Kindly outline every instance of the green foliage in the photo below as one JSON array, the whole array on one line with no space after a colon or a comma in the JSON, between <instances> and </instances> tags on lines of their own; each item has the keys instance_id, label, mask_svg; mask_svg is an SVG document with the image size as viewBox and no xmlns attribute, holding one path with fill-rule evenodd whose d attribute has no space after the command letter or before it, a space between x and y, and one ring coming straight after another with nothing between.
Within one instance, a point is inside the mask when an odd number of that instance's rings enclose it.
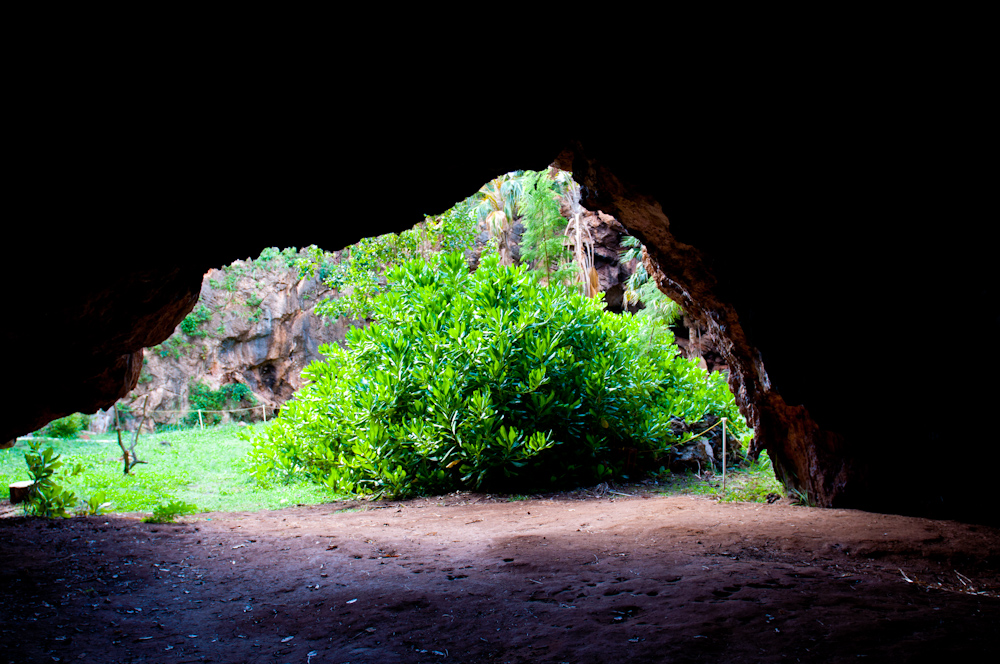
<instances>
[{"instance_id":1,"label":"green foliage","mask_svg":"<svg viewBox=\"0 0 1000 664\"><path fill-rule=\"evenodd\" d=\"M307 475L335 491L400 496L465 489L533 489L584 484L621 475L628 463L652 465L671 448L670 417L698 421L708 412L742 422L724 382L707 376L695 363L676 357L676 347L665 346L653 354L634 341L640 332L638 319L605 313L600 299L586 298L558 284L542 287L539 275L522 267L502 267L496 254L486 256L471 276L461 252L437 255L430 263L414 259L387 275L394 288L373 301L375 325L350 330L347 349L325 346L321 350L330 359L310 365L303 374L309 382L272 425L252 437L251 466L256 477Z\"/></svg>"},{"instance_id":2,"label":"green foliage","mask_svg":"<svg viewBox=\"0 0 1000 664\"><path fill-rule=\"evenodd\" d=\"M89 498L84 500L79 512L85 515L90 516L99 515L108 512L112 504L107 498L107 491L98 491Z\"/></svg>"},{"instance_id":3,"label":"green foliage","mask_svg":"<svg viewBox=\"0 0 1000 664\"><path fill-rule=\"evenodd\" d=\"M727 491L720 497L723 502L766 502L771 495L783 496L786 492L785 488L776 478L766 451L763 451L755 462L748 463L747 467L730 474Z\"/></svg>"},{"instance_id":4,"label":"green foliage","mask_svg":"<svg viewBox=\"0 0 1000 664\"><path fill-rule=\"evenodd\" d=\"M258 402L248 387L240 383L232 383L221 386L218 390L213 390L203 383L198 381L192 381L189 386L188 400L192 411L185 417L184 422L187 426L197 426L199 422L199 416L197 411L220 411L251 407ZM206 425L214 425L222 422L222 414L218 412L203 412L201 421ZM233 415L239 420L239 413Z\"/></svg>"},{"instance_id":5,"label":"green foliage","mask_svg":"<svg viewBox=\"0 0 1000 664\"><path fill-rule=\"evenodd\" d=\"M313 244L301 250L295 265L299 270L299 279L317 277L321 281L326 282L334 272L337 261L336 254L325 251Z\"/></svg>"},{"instance_id":6,"label":"green foliage","mask_svg":"<svg viewBox=\"0 0 1000 664\"><path fill-rule=\"evenodd\" d=\"M237 511L275 509L297 504L316 504L345 498L311 482L275 483L259 483L248 475L245 460L250 444L236 437L236 433L262 425L239 426L234 424L142 435L136 447L143 450L142 459L147 462L139 473L123 475L121 461L116 459L117 447L114 434L96 436L89 440L58 440L51 443L56 452L80 465L80 472L63 478L62 486L83 497L102 492L105 498L96 505L106 512L109 506L115 512L150 512L157 505L175 500L196 503L202 511ZM12 482L28 479L24 455L29 443L25 438L10 449L0 451L0 498L6 498L6 487Z\"/></svg>"},{"instance_id":7,"label":"green foliage","mask_svg":"<svg viewBox=\"0 0 1000 664\"><path fill-rule=\"evenodd\" d=\"M522 262L531 263L533 268L543 273L547 281L567 283L575 273L571 255L564 243L567 221L560 213L559 199L564 193L564 180L568 174L554 176L550 171L537 172L527 171L523 177L523 193L521 205L525 230L521 240L520 254Z\"/></svg>"},{"instance_id":8,"label":"green foliage","mask_svg":"<svg viewBox=\"0 0 1000 664\"><path fill-rule=\"evenodd\" d=\"M620 259L623 264L635 259L640 259L635 270L629 279L626 286L625 297L627 303L632 305L642 303L644 307L638 315L649 318L663 326L670 326L684 315L683 309L661 291L647 272L645 266L641 261L641 254L642 246L638 239L632 236L626 236L621 239L621 244L628 248L620 255Z\"/></svg>"},{"instance_id":9,"label":"green foliage","mask_svg":"<svg viewBox=\"0 0 1000 664\"><path fill-rule=\"evenodd\" d=\"M176 517L188 514L192 514L198 512L198 506L178 500L174 500L168 503L156 506L153 510L152 516L144 518L142 522L151 523L172 523Z\"/></svg>"},{"instance_id":10,"label":"green foliage","mask_svg":"<svg viewBox=\"0 0 1000 664\"><path fill-rule=\"evenodd\" d=\"M90 423L90 416L80 413L74 413L70 415L51 422L38 432L38 435L45 437L62 438L72 438L85 429Z\"/></svg>"},{"instance_id":11,"label":"green foliage","mask_svg":"<svg viewBox=\"0 0 1000 664\"><path fill-rule=\"evenodd\" d=\"M49 518L58 517L71 517L70 511L77 503L76 493L63 488L64 477L56 472L64 465L60 454L56 454L50 446L41 451L41 442L33 441L30 445L30 451L25 453L25 460L30 478L33 482L33 487L25 507L28 514ZM71 474L75 474L79 467L75 467Z\"/></svg>"},{"instance_id":12,"label":"green foliage","mask_svg":"<svg viewBox=\"0 0 1000 664\"><path fill-rule=\"evenodd\" d=\"M475 223L471 210L472 201L470 199L455 206L443 214L428 218L411 229L398 234L388 234L372 238L365 238L348 248L342 260L332 264L325 283L339 292L339 296L320 302L314 310L321 315L336 318L341 316L360 319L372 316L374 312L374 299L393 288L384 275L393 268L415 258L429 259L433 255L442 251L460 251L472 246L475 236Z\"/></svg>"},{"instance_id":13,"label":"green foliage","mask_svg":"<svg viewBox=\"0 0 1000 664\"><path fill-rule=\"evenodd\" d=\"M520 213L520 206L523 193L522 172L518 171L495 178L481 187L474 197L476 204L474 212L479 222L486 225L498 251L502 265L513 265L512 227Z\"/></svg>"},{"instance_id":14,"label":"green foliage","mask_svg":"<svg viewBox=\"0 0 1000 664\"><path fill-rule=\"evenodd\" d=\"M194 345L184 340L179 336L174 334L161 344L154 346L150 349L157 353L162 357L172 357L175 359L179 359Z\"/></svg>"},{"instance_id":15,"label":"green foliage","mask_svg":"<svg viewBox=\"0 0 1000 664\"><path fill-rule=\"evenodd\" d=\"M211 319L212 313L210 309L201 303L196 309L186 316L180 325L182 331L186 334L193 337L203 337L207 335L205 331L200 329L201 325Z\"/></svg>"},{"instance_id":16,"label":"green foliage","mask_svg":"<svg viewBox=\"0 0 1000 664\"><path fill-rule=\"evenodd\" d=\"M276 247L268 247L263 250L259 256L254 262L254 266L262 269L266 271L277 270L282 270L297 266L300 257L300 253L295 247L291 247L280 250Z\"/></svg>"},{"instance_id":17,"label":"green foliage","mask_svg":"<svg viewBox=\"0 0 1000 664\"><path fill-rule=\"evenodd\" d=\"M214 279L209 280L210 286L215 289L223 289L233 293L237 290L240 277L245 273L245 269L237 262L223 269L224 281L221 283Z\"/></svg>"}]
</instances>

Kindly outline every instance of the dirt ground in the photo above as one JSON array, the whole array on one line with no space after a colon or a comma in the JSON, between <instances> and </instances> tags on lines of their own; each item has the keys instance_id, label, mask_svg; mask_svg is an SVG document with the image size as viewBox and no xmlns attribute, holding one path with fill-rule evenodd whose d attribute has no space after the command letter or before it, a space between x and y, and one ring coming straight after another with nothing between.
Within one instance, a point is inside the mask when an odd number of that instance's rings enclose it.
<instances>
[{"instance_id":1,"label":"dirt ground","mask_svg":"<svg viewBox=\"0 0 1000 664\"><path fill-rule=\"evenodd\" d=\"M496 662L855 662L960 661L954 656L984 656L1000 645L1000 529L846 510L820 510L781 504L721 504L705 497L662 497L630 489L598 496L579 491L510 502L472 493L400 502L364 502L295 507L276 512L204 514L177 525L142 524L137 517L107 516L58 520L0 519L0 662L250 662L318 664Z\"/></svg>"}]
</instances>

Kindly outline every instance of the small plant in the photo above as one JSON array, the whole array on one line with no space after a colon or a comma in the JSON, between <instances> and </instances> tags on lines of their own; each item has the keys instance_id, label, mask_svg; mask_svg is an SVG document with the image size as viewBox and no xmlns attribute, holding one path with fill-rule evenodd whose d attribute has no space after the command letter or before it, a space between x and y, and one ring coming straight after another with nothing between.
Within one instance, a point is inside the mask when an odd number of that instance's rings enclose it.
<instances>
[{"instance_id":1,"label":"small plant","mask_svg":"<svg viewBox=\"0 0 1000 664\"><path fill-rule=\"evenodd\" d=\"M71 516L68 510L76 505L77 499L75 492L66 490L61 486L64 476L58 475L56 471L63 466L60 454L56 454L52 448L48 447L43 451L39 442L33 442L29 444L30 451L25 453L29 476L33 482L32 489L24 508L28 514L50 518ZM69 477L82 470L78 463L71 472Z\"/></svg>"},{"instance_id":2,"label":"small plant","mask_svg":"<svg viewBox=\"0 0 1000 664\"><path fill-rule=\"evenodd\" d=\"M196 505L177 500L174 500L169 503L156 506L153 510L152 516L143 519L143 522L150 523L173 523L175 518L183 515L196 513L199 509Z\"/></svg>"},{"instance_id":3,"label":"small plant","mask_svg":"<svg viewBox=\"0 0 1000 664\"><path fill-rule=\"evenodd\" d=\"M196 310L192 312L181 322L180 326L182 331L189 336L194 337L203 337L207 335L206 331L200 329L202 324L210 320L212 315L211 310L202 303Z\"/></svg>"},{"instance_id":4,"label":"small plant","mask_svg":"<svg viewBox=\"0 0 1000 664\"><path fill-rule=\"evenodd\" d=\"M796 488L792 488L788 491L794 496L793 501L794 505L810 507L816 507L816 502L807 494L809 493Z\"/></svg>"},{"instance_id":5,"label":"small plant","mask_svg":"<svg viewBox=\"0 0 1000 664\"><path fill-rule=\"evenodd\" d=\"M187 342L175 335L169 338L163 343L153 347L152 350L158 352L161 357L172 357L179 360L193 344Z\"/></svg>"},{"instance_id":6,"label":"small plant","mask_svg":"<svg viewBox=\"0 0 1000 664\"><path fill-rule=\"evenodd\" d=\"M111 502L107 501L107 495L105 491L99 491L89 498L84 500L82 506L76 511L80 514L88 516L100 515L108 511L112 504Z\"/></svg>"}]
</instances>

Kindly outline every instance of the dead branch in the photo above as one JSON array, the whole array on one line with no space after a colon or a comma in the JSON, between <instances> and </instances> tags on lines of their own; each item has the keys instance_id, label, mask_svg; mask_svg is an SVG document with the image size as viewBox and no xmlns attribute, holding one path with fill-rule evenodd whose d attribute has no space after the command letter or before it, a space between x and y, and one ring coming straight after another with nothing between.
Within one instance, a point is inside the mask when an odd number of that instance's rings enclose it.
<instances>
[{"instance_id":1,"label":"dead branch","mask_svg":"<svg viewBox=\"0 0 1000 664\"><path fill-rule=\"evenodd\" d=\"M147 416L147 408L149 395L147 394L144 400L142 415L139 425L136 427L131 445L127 448L122 440L121 434L122 430L117 403L114 406L115 410L116 426L118 443L123 453L124 468L123 473L127 475L135 465L146 462L139 459L135 449L143 425Z\"/></svg>"}]
</instances>

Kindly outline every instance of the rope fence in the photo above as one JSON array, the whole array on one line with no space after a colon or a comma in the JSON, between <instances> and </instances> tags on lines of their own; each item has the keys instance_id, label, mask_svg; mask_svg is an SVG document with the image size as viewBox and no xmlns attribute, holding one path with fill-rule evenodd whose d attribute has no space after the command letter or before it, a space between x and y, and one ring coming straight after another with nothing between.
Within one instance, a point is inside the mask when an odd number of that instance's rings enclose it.
<instances>
[{"instance_id":1,"label":"rope fence","mask_svg":"<svg viewBox=\"0 0 1000 664\"><path fill-rule=\"evenodd\" d=\"M170 414L187 415L197 412L198 413L200 429L204 429L204 421L203 414L247 413L257 411L261 412L263 421L267 423L267 410L270 405L272 415L281 408L264 403L258 406L234 409L212 410L214 409L194 409L178 410L158 409L151 412L150 416L163 414L170 415Z\"/></svg>"}]
</instances>

